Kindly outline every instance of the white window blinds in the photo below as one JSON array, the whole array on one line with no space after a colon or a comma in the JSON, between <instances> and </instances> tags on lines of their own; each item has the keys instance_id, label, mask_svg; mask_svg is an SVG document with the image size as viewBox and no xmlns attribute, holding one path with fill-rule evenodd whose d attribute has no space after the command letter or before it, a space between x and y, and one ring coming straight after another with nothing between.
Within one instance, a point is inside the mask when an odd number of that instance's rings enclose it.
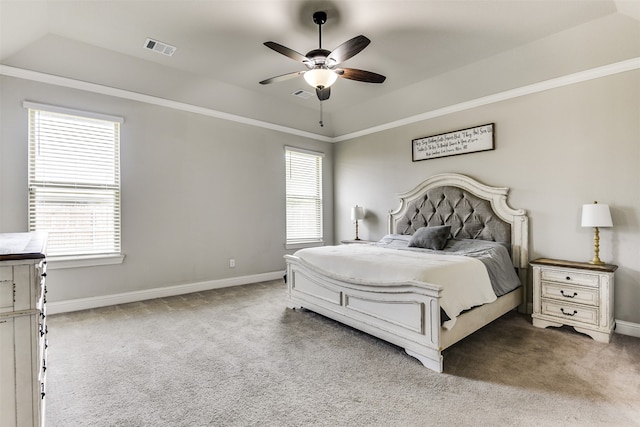
<instances>
[{"instance_id":1,"label":"white window blinds","mask_svg":"<svg viewBox=\"0 0 640 427\"><path fill-rule=\"evenodd\" d=\"M120 253L120 181L119 134L122 118L86 113L25 102L29 117L29 230L48 231L47 253L51 256L76 256Z\"/></svg>"},{"instance_id":2,"label":"white window blinds","mask_svg":"<svg viewBox=\"0 0 640 427\"><path fill-rule=\"evenodd\" d=\"M323 154L285 147L286 159L286 241L288 245L323 242L322 166Z\"/></svg>"}]
</instances>

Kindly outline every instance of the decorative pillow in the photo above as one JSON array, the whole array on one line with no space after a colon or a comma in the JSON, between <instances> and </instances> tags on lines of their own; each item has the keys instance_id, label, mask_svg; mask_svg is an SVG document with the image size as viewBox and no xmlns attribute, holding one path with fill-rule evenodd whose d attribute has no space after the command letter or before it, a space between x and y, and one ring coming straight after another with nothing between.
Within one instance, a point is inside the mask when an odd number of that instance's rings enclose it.
<instances>
[{"instance_id":1,"label":"decorative pillow","mask_svg":"<svg viewBox=\"0 0 640 427\"><path fill-rule=\"evenodd\" d=\"M439 226L421 227L414 233L409 243L409 247L416 247L437 250L441 250L445 247L450 235L451 226L447 225Z\"/></svg>"}]
</instances>

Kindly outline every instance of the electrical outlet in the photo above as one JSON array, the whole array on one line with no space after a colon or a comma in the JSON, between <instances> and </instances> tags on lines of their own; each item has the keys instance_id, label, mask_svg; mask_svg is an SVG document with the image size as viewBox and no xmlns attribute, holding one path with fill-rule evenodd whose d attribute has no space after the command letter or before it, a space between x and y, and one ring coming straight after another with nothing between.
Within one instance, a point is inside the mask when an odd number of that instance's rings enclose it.
<instances>
[{"instance_id":1,"label":"electrical outlet","mask_svg":"<svg viewBox=\"0 0 640 427\"><path fill-rule=\"evenodd\" d=\"M229 268L235 268L235 258L234 260L233 258L229 260Z\"/></svg>"}]
</instances>

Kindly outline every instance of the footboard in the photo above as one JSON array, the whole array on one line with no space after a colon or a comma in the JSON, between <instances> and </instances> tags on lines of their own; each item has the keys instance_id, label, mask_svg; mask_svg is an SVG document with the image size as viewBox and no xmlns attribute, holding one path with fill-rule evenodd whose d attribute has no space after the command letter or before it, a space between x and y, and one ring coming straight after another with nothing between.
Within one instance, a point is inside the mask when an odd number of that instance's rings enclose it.
<instances>
[{"instance_id":1,"label":"footboard","mask_svg":"<svg viewBox=\"0 0 640 427\"><path fill-rule=\"evenodd\" d=\"M303 307L404 348L407 353L417 358L427 367L438 372L442 372L443 366L440 341L440 312L439 297L441 290L439 286L413 281L389 285L354 281L346 281L318 270L298 257L286 254L287 272L287 305L291 308Z\"/></svg>"}]
</instances>

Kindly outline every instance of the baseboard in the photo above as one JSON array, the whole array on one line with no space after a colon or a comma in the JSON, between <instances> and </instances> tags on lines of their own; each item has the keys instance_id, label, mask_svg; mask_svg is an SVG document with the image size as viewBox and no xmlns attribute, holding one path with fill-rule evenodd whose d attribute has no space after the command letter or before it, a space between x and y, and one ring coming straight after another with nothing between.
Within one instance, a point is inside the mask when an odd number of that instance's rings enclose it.
<instances>
[{"instance_id":1,"label":"baseboard","mask_svg":"<svg viewBox=\"0 0 640 427\"><path fill-rule=\"evenodd\" d=\"M223 279L192 283L183 284L157 288L102 296L47 303L47 310L48 314L56 314L133 302L178 295L221 288L248 284L271 280L282 279L285 271L277 271L266 273Z\"/></svg>"},{"instance_id":2,"label":"baseboard","mask_svg":"<svg viewBox=\"0 0 640 427\"><path fill-rule=\"evenodd\" d=\"M640 338L640 324L634 323L618 320L616 320L615 334L616 333L635 337Z\"/></svg>"}]
</instances>

